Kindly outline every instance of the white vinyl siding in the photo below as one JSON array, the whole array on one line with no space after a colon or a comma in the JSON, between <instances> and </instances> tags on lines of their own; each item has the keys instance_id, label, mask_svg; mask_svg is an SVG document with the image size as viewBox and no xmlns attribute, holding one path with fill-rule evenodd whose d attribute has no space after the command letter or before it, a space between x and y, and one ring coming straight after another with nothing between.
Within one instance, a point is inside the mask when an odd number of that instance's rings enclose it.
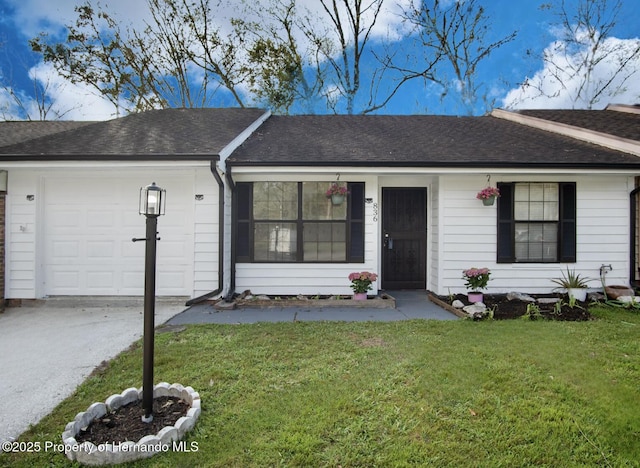
<instances>
[{"instance_id":1,"label":"white vinyl siding","mask_svg":"<svg viewBox=\"0 0 640 468\"><path fill-rule=\"evenodd\" d=\"M195 177L195 188L193 198L195 205L194 222L193 227L194 233L193 296L198 297L219 288L218 280L219 276L219 269L223 265L218 265L219 253L219 205L219 187L209 169L197 169ZM195 199L197 195L200 199Z\"/></svg>"},{"instance_id":2,"label":"white vinyl siding","mask_svg":"<svg viewBox=\"0 0 640 468\"><path fill-rule=\"evenodd\" d=\"M559 277L566 266L587 277L594 278L590 285L594 288L600 287L599 268L602 264L613 265L613 271L607 274L607 284L626 284L629 271L629 194L633 187L633 181L631 177L614 175L608 176L584 175L579 176L555 175L502 175L493 177L492 186L497 182L576 182L577 192L577 262L569 264L560 263L496 264L496 206L484 206L475 197L476 193L486 186L486 176L442 176L441 181L442 210L441 269L441 279L436 290L437 294L460 293L465 292L461 270L472 267L489 267L492 273L487 292L504 293L514 290L531 293L550 293L555 286L550 279Z\"/></svg>"},{"instance_id":3,"label":"white vinyl siding","mask_svg":"<svg viewBox=\"0 0 640 468\"><path fill-rule=\"evenodd\" d=\"M8 192L6 196L6 231L5 298L36 298L36 219L37 211L35 197L37 193L37 177L33 174L21 171L11 171L8 180ZM35 196L32 201L26 198L31 195Z\"/></svg>"}]
</instances>

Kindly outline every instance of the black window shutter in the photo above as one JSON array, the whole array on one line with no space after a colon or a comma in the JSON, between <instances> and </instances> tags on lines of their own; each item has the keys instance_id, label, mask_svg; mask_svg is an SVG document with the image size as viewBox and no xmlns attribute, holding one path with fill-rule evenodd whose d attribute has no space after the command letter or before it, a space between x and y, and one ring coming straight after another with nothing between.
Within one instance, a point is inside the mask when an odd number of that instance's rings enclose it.
<instances>
[{"instance_id":1,"label":"black window shutter","mask_svg":"<svg viewBox=\"0 0 640 468\"><path fill-rule=\"evenodd\" d=\"M559 258L560 262L567 262L572 263L576 262L576 184L573 182L559 183L560 203L559 247Z\"/></svg>"},{"instance_id":2,"label":"black window shutter","mask_svg":"<svg viewBox=\"0 0 640 468\"><path fill-rule=\"evenodd\" d=\"M364 263L365 238L364 231L365 221L364 217L365 209L365 183L348 183L349 198L348 207L348 250L347 261L353 263Z\"/></svg>"},{"instance_id":3,"label":"black window shutter","mask_svg":"<svg viewBox=\"0 0 640 468\"><path fill-rule=\"evenodd\" d=\"M235 238L236 246L236 261L241 262L249 262L251 258L252 232L251 225L252 201L253 183L236 183L236 199L235 209L236 217L236 234Z\"/></svg>"},{"instance_id":4,"label":"black window shutter","mask_svg":"<svg viewBox=\"0 0 640 468\"><path fill-rule=\"evenodd\" d=\"M513 201L514 191L514 183L498 183L497 186L500 192L500 197L498 198L497 215L497 263L511 263L515 261L514 245L515 225L513 211L514 199Z\"/></svg>"}]
</instances>

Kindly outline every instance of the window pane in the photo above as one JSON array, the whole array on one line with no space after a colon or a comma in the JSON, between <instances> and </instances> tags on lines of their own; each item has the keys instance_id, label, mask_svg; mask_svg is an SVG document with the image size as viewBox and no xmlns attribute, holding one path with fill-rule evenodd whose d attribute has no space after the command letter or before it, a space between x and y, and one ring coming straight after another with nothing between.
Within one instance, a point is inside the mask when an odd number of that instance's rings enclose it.
<instances>
[{"instance_id":1,"label":"window pane","mask_svg":"<svg viewBox=\"0 0 640 468\"><path fill-rule=\"evenodd\" d=\"M520 201L524 201L528 203L529 199L529 185L531 184L521 183L517 183L515 187L514 195L514 199L516 202Z\"/></svg>"},{"instance_id":2,"label":"window pane","mask_svg":"<svg viewBox=\"0 0 640 468\"><path fill-rule=\"evenodd\" d=\"M516 232L515 249L516 261L526 261L551 262L557 260L557 223L516 223L515 228Z\"/></svg>"},{"instance_id":3,"label":"window pane","mask_svg":"<svg viewBox=\"0 0 640 468\"><path fill-rule=\"evenodd\" d=\"M332 183L324 182L303 182L303 219L308 220L342 220L346 219L348 195L345 200L341 205L333 205L330 198L326 197L326 191ZM342 185L346 188L346 184Z\"/></svg>"},{"instance_id":4,"label":"window pane","mask_svg":"<svg viewBox=\"0 0 640 468\"><path fill-rule=\"evenodd\" d=\"M516 220L526 220L530 219L529 216L529 205L528 201L516 201L514 204L514 216Z\"/></svg>"},{"instance_id":5,"label":"window pane","mask_svg":"<svg viewBox=\"0 0 640 468\"><path fill-rule=\"evenodd\" d=\"M515 190L516 198L514 204L514 215L516 220L555 221L559 219L559 212L558 208L559 202L559 195L558 184L553 183L549 184L537 183L518 183Z\"/></svg>"},{"instance_id":6,"label":"window pane","mask_svg":"<svg viewBox=\"0 0 640 468\"><path fill-rule=\"evenodd\" d=\"M346 228L344 223L319 223L305 222L304 227L303 241L304 261L346 261Z\"/></svg>"},{"instance_id":7,"label":"window pane","mask_svg":"<svg viewBox=\"0 0 640 468\"><path fill-rule=\"evenodd\" d=\"M298 205L297 182L256 182L254 185L254 219L271 220L295 220L297 217Z\"/></svg>"},{"instance_id":8,"label":"window pane","mask_svg":"<svg viewBox=\"0 0 640 468\"><path fill-rule=\"evenodd\" d=\"M295 261L297 248L296 237L296 223L256 223L254 235L254 257L256 261Z\"/></svg>"}]
</instances>

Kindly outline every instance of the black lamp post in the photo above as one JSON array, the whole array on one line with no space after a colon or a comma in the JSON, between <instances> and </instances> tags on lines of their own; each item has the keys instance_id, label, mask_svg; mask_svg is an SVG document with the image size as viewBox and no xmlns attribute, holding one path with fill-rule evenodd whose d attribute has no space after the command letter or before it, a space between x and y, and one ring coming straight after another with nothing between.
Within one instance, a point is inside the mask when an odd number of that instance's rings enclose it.
<instances>
[{"instance_id":1,"label":"black lamp post","mask_svg":"<svg viewBox=\"0 0 640 468\"><path fill-rule=\"evenodd\" d=\"M166 191L157 186L154 181L152 184L140 189L139 213L146 216L146 237L142 239L133 239L134 242L142 240L146 241L145 263L144 323L143 356L143 392L142 405L145 413L141 420L148 423L153 420L153 389L154 371L153 367L154 355L154 332L156 261L157 217L164 214L165 208Z\"/></svg>"}]
</instances>

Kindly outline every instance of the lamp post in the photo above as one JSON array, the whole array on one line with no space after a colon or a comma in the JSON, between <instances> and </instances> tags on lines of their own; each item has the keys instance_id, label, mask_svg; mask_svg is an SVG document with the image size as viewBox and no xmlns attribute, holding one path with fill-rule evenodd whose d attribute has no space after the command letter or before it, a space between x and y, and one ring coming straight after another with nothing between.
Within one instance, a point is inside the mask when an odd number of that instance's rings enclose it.
<instances>
[{"instance_id":1,"label":"lamp post","mask_svg":"<svg viewBox=\"0 0 640 468\"><path fill-rule=\"evenodd\" d=\"M164 215L165 207L166 191L157 186L154 181L152 184L140 189L139 213L146 216L146 237L141 239L131 239L135 241L146 241L145 262L144 322L143 343L143 389L142 404L144 411L142 422L150 423L153 419L153 381L154 341L155 291L156 261L157 219L160 215Z\"/></svg>"}]
</instances>

